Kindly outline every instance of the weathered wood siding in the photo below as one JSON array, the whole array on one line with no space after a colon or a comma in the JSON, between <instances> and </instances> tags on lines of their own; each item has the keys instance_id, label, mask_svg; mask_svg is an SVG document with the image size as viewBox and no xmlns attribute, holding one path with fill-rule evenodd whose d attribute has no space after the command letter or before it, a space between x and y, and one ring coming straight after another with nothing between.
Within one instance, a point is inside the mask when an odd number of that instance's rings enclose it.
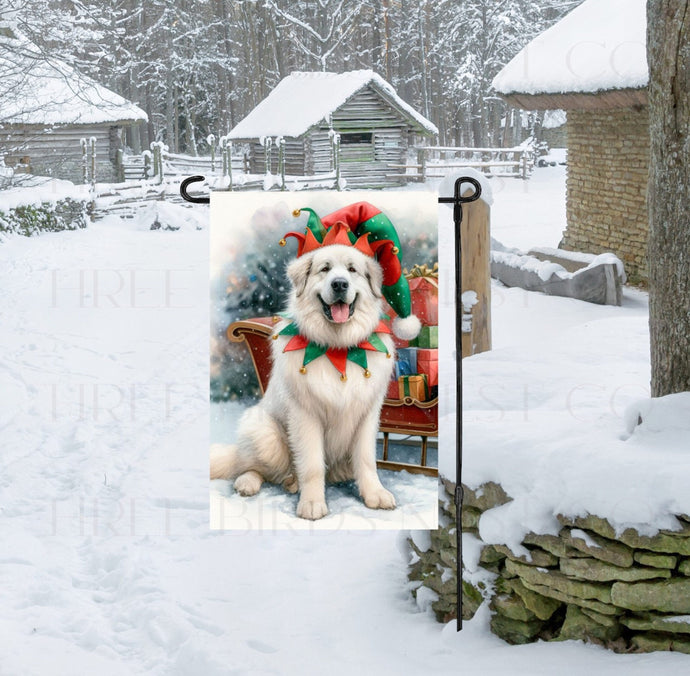
<instances>
[{"instance_id":1,"label":"weathered wood siding","mask_svg":"<svg viewBox=\"0 0 690 676\"><path fill-rule=\"evenodd\" d=\"M302 138L294 138L286 137L285 155L286 163L286 174L301 176L309 173L305 167L305 140ZM250 144L249 161L249 167L250 173L257 174L264 174L266 169L265 154L265 148L256 140ZM271 148L271 173L275 175L279 174L279 156L278 147L274 144ZM240 143L238 140L233 143Z\"/></svg>"},{"instance_id":2,"label":"weathered wood siding","mask_svg":"<svg viewBox=\"0 0 690 676\"><path fill-rule=\"evenodd\" d=\"M391 166L405 163L410 134L422 131L411 126L407 119L376 92L373 88L368 86L362 89L332 114L332 128L341 135L341 140L349 133L372 134L371 142L348 144L345 138L341 144L340 159L341 176L346 179L348 188L376 188L403 185L404 179L397 175L403 173L400 168ZM302 137L295 139L287 139L286 156L286 170L287 174L310 175L327 173L334 170L333 153L329 134L330 126L325 120L320 126L312 129ZM265 151L256 139L250 139L250 173L265 173ZM274 146L271 151L271 170L275 175L278 171L278 149Z\"/></svg>"},{"instance_id":3,"label":"weathered wood siding","mask_svg":"<svg viewBox=\"0 0 690 676\"><path fill-rule=\"evenodd\" d=\"M590 253L613 252L624 262L628 278L635 282L647 280L647 266L646 253L648 229L646 195L649 161L649 122L647 107L639 109L584 111L569 110L567 120L568 150L567 203L567 226L561 245L564 249L584 251Z\"/></svg>"},{"instance_id":4,"label":"weathered wood siding","mask_svg":"<svg viewBox=\"0 0 690 676\"><path fill-rule=\"evenodd\" d=\"M11 126L0 130L0 152L8 166L14 166L18 163L29 165L31 173L52 176L80 183L83 179L82 150L79 139L96 137L96 177L98 181L111 182L117 180L115 162L117 149L121 147L121 127L113 125L76 125L50 128L38 126Z\"/></svg>"},{"instance_id":5,"label":"weathered wood siding","mask_svg":"<svg viewBox=\"0 0 690 676\"><path fill-rule=\"evenodd\" d=\"M341 173L350 188L385 187L404 184L404 179L394 176L402 171L389 165L403 164L406 156L408 136L411 130L409 122L371 87L367 85L332 114L333 129L342 135L355 132L372 133L373 152L369 154L359 145L350 147L345 143L341 143ZM320 132L328 130L324 126Z\"/></svg>"}]
</instances>

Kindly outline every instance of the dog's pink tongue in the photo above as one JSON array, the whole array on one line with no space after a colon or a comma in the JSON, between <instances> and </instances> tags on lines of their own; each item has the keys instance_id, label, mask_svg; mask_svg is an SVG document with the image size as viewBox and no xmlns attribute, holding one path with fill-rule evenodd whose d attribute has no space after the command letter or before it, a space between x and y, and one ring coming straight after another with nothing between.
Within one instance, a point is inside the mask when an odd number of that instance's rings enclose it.
<instances>
[{"instance_id":1,"label":"dog's pink tongue","mask_svg":"<svg viewBox=\"0 0 690 676\"><path fill-rule=\"evenodd\" d=\"M338 323L342 323L346 322L349 318L349 305L342 303L338 303L330 306L331 315L334 322Z\"/></svg>"}]
</instances>

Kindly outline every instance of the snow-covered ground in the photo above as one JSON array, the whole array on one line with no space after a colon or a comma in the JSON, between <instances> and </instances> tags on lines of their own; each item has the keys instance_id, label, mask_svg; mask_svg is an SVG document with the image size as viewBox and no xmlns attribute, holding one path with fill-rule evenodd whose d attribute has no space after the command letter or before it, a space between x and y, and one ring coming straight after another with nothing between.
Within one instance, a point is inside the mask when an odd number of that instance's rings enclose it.
<instances>
[{"instance_id":1,"label":"snow-covered ground","mask_svg":"<svg viewBox=\"0 0 690 676\"><path fill-rule=\"evenodd\" d=\"M575 642L510 647L489 633L486 607L457 635L453 624L440 625L414 605L406 587L406 554L400 534L375 528L362 531L211 532L208 527L208 231L187 227L176 232L143 230L139 222L109 218L85 230L30 238L8 236L0 246L0 669L0 675L147 674L389 674L635 674L681 673L688 657L679 654L619 655ZM643 393L648 376L644 294L628 292L623 308L601 307L494 286L493 319L495 352L466 360L468 411L466 458L468 479L479 481L488 467L480 457L491 443L507 467L494 469L507 477L510 445L538 449L542 431L561 449L567 440L557 436L577 421L591 440L590 456L595 461L602 437L625 433L622 405ZM529 184L517 180L494 192L494 235L508 246L557 245L562 227L563 173L559 167L537 170ZM544 483L553 454L535 460L535 478ZM570 409L562 402L561 384L573 381ZM183 219L172 207L167 217Z\"/></svg>"},{"instance_id":2,"label":"snow-covered ground","mask_svg":"<svg viewBox=\"0 0 690 676\"><path fill-rule=\"evenodd\" d=\"M368 531L386 528L395 530L437 528L438 522L437 478L424 475L384 470L379 470L378 474L384 486L395 495L397 506L396 510L372 510L365 507L353 481L327 486L325 495L330 514L315 522L298 518L295 514L298 496L290 494L280 486L265 484L257 495L247 498L235 493L231 481L215 480L211 482L210 501L210 527L214 529L233 529L246 530L266 529L272 532L279 529L300 530L346 530L363 529ZM210 443L234 443L237 423L244 409L240 403L229 402L222 404L211 404L211 420ZM400 461L419 462L419 450L414 457ZM419 449L419 437L415 440Z\"/></svg>"}]
</instances>

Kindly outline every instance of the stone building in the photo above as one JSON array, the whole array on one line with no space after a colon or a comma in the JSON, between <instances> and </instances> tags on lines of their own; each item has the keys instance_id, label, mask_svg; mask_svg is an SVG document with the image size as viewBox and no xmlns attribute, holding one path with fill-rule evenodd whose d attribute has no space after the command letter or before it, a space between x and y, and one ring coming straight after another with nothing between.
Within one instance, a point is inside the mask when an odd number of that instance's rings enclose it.
<instances>
[{"instance_id":1,"label":"stone building","mask_svg":"<svg viewBox=\"0 0 690 676\"><path fill-rule=\"evenodd\" d=\"M613 252L624 262L629 279L634 282L646 280L647 205L646 196L649 159L648 109L647 105L646 18L644 0L586 0L583 4L536 38L499 72L492 85L511 105L528 110L562 109L567 111L566 127L568 154L567 193L567 225L560 247L592 253Z\"/></svg>"}]
</instances>

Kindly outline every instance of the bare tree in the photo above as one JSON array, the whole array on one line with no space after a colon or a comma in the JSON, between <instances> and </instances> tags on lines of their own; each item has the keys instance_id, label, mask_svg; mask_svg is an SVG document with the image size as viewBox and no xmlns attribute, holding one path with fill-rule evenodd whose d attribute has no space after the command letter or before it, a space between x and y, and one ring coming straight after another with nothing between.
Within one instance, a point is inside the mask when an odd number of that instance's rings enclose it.
<instances>
[{"instance_id":1,"label":"bare tree","mask_svg":"<svg viewBox=\"0 0 690 676\"><path fill-rule=\"evenodd\" d=\"M289 3L267 0L265 5L279 19L283 21L289 32L290 37L305 56L317 62L322 71L327 71L329 60L334 57L338 49L356 26L356 18L362 11L364 6L359 2L347 2L347 0L317 0L311 3ZM297 13L301 8L303 16ZM287 5L288 10L279 5Z\"/></svg>"},{"instance_id":2,"label":"bare tree","mask_svg":"<svg viewBox=\"0 0 690 676\"><path fill-rule=\"evenodd\" d=\"M660 396L681 391L690 391L690 163L688 159L690 152L690 0L648 0L647 52L650 72L649 97L651 160L648 193L649 219L649 247L650 325L652 375L652 396Z\"/></svg>"}]
</instances>

